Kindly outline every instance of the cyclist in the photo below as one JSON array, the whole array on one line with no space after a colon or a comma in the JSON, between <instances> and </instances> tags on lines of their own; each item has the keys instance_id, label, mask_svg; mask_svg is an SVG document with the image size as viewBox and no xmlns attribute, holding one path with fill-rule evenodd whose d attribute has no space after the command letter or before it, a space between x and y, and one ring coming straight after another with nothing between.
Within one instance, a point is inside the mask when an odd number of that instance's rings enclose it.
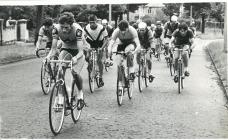
<instances>
[{"instance_id":1,"label":"cyclist","mask_svg":"<svg viewBox=\"0 0 228 140\"><path fill-rule=\"evenodd\" d=\"M84 64L85 59L84 61L83 49L85 40L84 38L83 31L80 25L76 23L75 24L74 15L70 12L65 12L60 15L59 20L59 26L53 29L52 33L53 37L52 46L51 50L47 57L47 60L50 60L50 57L54 55L56 52L58 38L62 40L62 46L60 50L59 59L60 60L73 60L73 69L72 74L74 81L72 82L75 82L79 92L78 92L77 96L78 102L78 109L82 109L84 107L85 103L83 97L83 90L82 92L83 87L83 83L82 78L80 75L80 73L82 69ZM59 93L59 102L58 102L61 106L63 103L63 95ZM63 63L63 67L62 72L64 73L66 69L67 65ZM71 55L74 57L72 59ZM68 54L72 54L70 55L68 55Z\"/></svg>"},{"instance_id":2,"label":"cyclist","mask_svg":"<svg viewBox=\"0 0 228 140\"><path fill-rule=\"evenodd\" d=\"M51 49L52 43L52 31L54 27L53 22L54 21L50 18L46 18L43 23L43 27L42 25L39 31L38 39L36 43L36 46L35 51L39 50L40 48L41 42L43 37L45 36L47 37L46 44L46 48Z\"/></svg>"},{"instance_id":3,"label":"cyclist","mask_svg":"<svg viewBox=\"0 0 228 140\"><path fill-rule=\"evenodd\" d=\"M119 27L115 29L112 35L112 37L110 43L108 47L108 51L109 57L113 46L117 39L118 38L119 40L117 48L117 51L124 51L125 53L129 53L129 55L127 57L129 63L128 64L129 69L130 73L130 79L134 79L135 78L134 67L134 63L133 59L135 54L141 49L140 44L137 32L135 28L129 25L129 23L125 20L123 20L119 22L118 26ZM121 61L121 56L118 55L117 58L117 62L119 66L122 62ZM126 85L128 85L127 83Z\"/></svg>"},{"instance_id":4,"label":"cyclist","mask_svg":"<svg viewBox=\"0 0 228 140\"><path fill-rule=\"evenodd\" d=\"M142 48L147 50L151 48L152 46L153 39L152 32L152 31L147 28L147 24L144 22L140 22L138 25L138 35L140 43ZM152 82L155 77L152 74L152 70L151 72L152 66L152 58L149 52L147 52L146 57L146 64L148 65L149 81L150 82ZM140 53L137 53L137 58L136 56L137 61L138 65L140 61Z\"/></svg>"},{"instance_id":5,"label":"cyclist","mask_svg":"<svg viewBox=\"0 0 228 140\"><path fill-rule=\"evenodd\" d=\"M163 28L161 26L161 21L157 21L156 24L156 26L152 34L154 39L154 43L153 47L157 44L162 44L162 40L161 37L163 32ZM155 57L158 57L158 54L155 54ZM157 50L159 48L155 48L157 52ZM161 48L161 45L160 46Z\"/></svg>"},{"instance_id":6,"label":"cyclist","mask_svg":"<svg viewBox=\"0 0 228 140\"><path fill-rule=\"evenodd\" d=\"M104 29L105 27L108 33L108 41L105 42L107 43L106 46L108 46L108 44L112 35L112 34L114 30L112 26L107 23L109 22L105 19L102 20L102 24L104 27ZM112 54L111 53L110 60L114 60L112 58ZM108 58L108 54L106 53L106 60ZM105 47L106 51L107 52L107 47Z\"/></svg>"},{"instance_id":7,"label":"cyclist","mask_svg":"<svg viewBox=\"0 0 228 140\"><path fill-rule=\"evenodd\" d=\"M193 39L193 34L191 30L189 30L187 24L183 22L178 26L178 30L175 31L172 35L172 37L169 43L169 46L172 47L172 43L174 43L174 48L175 47L180 48L180 46L175 46L176 45L185 45L180 49L184 49L185 50L183 54L184 70L184 74L185 76L189 76L190 74L188 70L188 59L189 61L188 51L190 44L192 44L194 40ZM174 51L175 63L175 67L174 65L176 72L177 70L178 56L177 51ZM176 75L174 77L174 82L178 82L177 72Z\"/></svg>"},{"instance_id":8,"label":"cyclist","mask_svg":"<svg viewBox=\"0 0 228 140\"><path fill-rule=\"evenodd\" d=\"M168 55L169 53L168 43L169 43L172 36L172 33L178 28L179 22L177 21L178 19L179 18L175 15L174 14L171 18L171 20L165 23L164 28L164 43L168 45L165 45L164 50L165 48L165 53ZM169 56L166 56L166 60L167 59Z\"/></svg>"},{"instance_id":9,"label":"cyclist","mask_svg":"<svg viewBox=\"0 0 228 140\"><path fill-rule=\"evenodd\" d=\"M103 61L102 63L103 55L103 47L105 44L103 43L106 43L108 34L107 30L102 25L97 23L97 17L95 15L91 15L89 18L89 24L84 28L86 36L86 41L90 44L91 48L95 48L98 49L98 53L97 62L99 70L99 85L100 87L104 86L103 77ZM88 51L87 54L87 61L90 56L90 51ZM89 66L88 67L89 69Z\"/></svg>"}]
</instances>

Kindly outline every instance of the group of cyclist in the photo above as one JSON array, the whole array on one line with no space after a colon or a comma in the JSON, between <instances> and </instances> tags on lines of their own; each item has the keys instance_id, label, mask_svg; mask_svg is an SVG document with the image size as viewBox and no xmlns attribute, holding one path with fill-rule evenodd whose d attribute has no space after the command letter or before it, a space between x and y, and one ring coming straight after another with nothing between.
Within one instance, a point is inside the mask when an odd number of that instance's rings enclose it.
<instances>
[{"instance_id":1,"label":"group of cyclist","mask_svg":"<svg viewBox=\"0 0 228 140\"><path fill-rule=\"evenodd\" d=\"M45 59L50 60L52 56L58 54L60 60L73 60L73 66L72 75L79 91L77 95L78 101L82 105L78 108L82 108L85 104L83 96L83 79L80 73L86 61L89 62L91 48L97 49L98 52L97 61L99 72L99 83L100 87L104 86L103 73L104 58L107 63L112 63L112 48L117 42L117 52L122 51L128 54L126 58L127 60L127 67L129 67L130 75L129 74L130 79L134 79L136 76L136 72L137 64L139 64L140 54L139 56L140 49L151 49L156 58L157 55L156 43L165 44L164 47L166 54L166 58L171 57L170 54L172 48L179 47L179 45L184 45L183 49L189 50L193 42L194 35L186 23L179 23L176 15L172 16L170 20L162 28L162 23L159 21L156 22L156 27L152 29L150 25L146 22L140 22L134 27L130 25L128 21L124 20L120 21L116 29L108 24L106 19L102 20L100 25L97 21L97 18L94 14L88 17L89 22L87 26L82 27L77 23L75 21L74 15L70 12L63 12L60 16L57 24L53 24L52 19L49 18L45 20L42 27L40 28L38 40L36 44L36 51L40 48L41 41L43 36L47 36L47 48L50 48L50 52ZM152 82L155 77L152 73L152 55L148 52L146 58L149 76L149 81ZM189 76L188 63L189 58L187 50L183 55L184 65L184 72L185 76ZM174 50L175 65L175 69L177 69L177 62L178 56ZM117 55L117 65L121 65L121 55ZM68 65L65 65L62 70L64 72ZM174 76L174 81L177 82L177 76ZM91 68L88 64L88 70ZM107 53L104 55L105 49ZM60 103L64 101L60 101Z\"/></svg>"}]
</instances>

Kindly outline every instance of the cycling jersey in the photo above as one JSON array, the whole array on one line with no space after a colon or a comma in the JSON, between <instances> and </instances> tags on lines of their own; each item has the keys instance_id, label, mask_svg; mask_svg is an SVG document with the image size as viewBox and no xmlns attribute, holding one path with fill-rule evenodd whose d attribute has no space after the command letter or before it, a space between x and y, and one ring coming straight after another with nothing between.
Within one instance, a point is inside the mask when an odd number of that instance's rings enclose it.
<instances>
[{"instance_id":1,"label":"cycling jersey","mask_svg":"<svg viewBox=\"0 0 228 140\"><path fill-rule=\"evenodd\" d=\"M128 29L123 35L121 32L119 28L115 29L112 35L112 39L115 40L118 38L119 38L120 42L121 40L120 44L128 44L134 41L134 39L138 37L138 35L136 29L135 29L131 26L130 25Z\"/></svg>"},{"instance_id":2,"label":"cycling jersey","mask_svg":"<svg viewBox=\"0 0 228 140\"><path fill-rule=\"evenodd\" d=\"M140 43L142 46L142 47L146 49L150 47L150 44L153 40L152 31L147 29L146 27L146 31L143 33L142 33L138 31L138 35Z\"/></svg>"},{"instance_id":3,"label":"cycling jersey","mask_svg":"<svg viewBox=\"0 0 228 140\"><path fill-rule=\"evenodd\" d=\"M113 29L110 25L107 25L106 29L108 33L108 37L111 37L114 30Z\"/></svg>"},{"instance_id":4,"label":"cycling jersey","mask_svg":"<svg viewBox=\"0 0 228 140\"><path fill-rule=\"evenodd\" d=\"M93 31L90 27L90 24L89 24L85 27L84 31L85 29L86 36L86 40L91 46L91 48L98 48L102 47L104 38L108 36L108 32L107 31L101 24L97 24L97 28L94 30Z\"/></svg>"},{"instance_id":5,"label":"cycling jersey","mask_svg":"<svg viewBox=\"0 0 228 140\"><path fill-rule=\"evenodd\" d=\"M138 38L138 35L136 29L131 26L129 26L128 30L123 34L120 30L119 28L115 29L112 35L112 39L115 41L118 37L120 41L117 49L119 51L125 50L125 49L128 45L133 44L135 47L136 45L134 41L135 38Z\"/></svg>"},{"instance_id":6,"label":"cycling jersey","mask_svg":"<svg viewBox=\"0 0 228 140\"><path fill-rule=\"evenodd\" d=\"M156 38L160 38L162 34L163 30L163 28L161 27L156 27L154 30L154 37Z\"/></svg>"},{"instance_id":7,"label":"cycling jersey","mask_svg":"<svg viewBox=\"0 0 228 140\"><path fill-rule=\"evenodd\" d=\"M178 22L173 24L170 23L172 22L167 22L164 27L165 31L165 37L171 38L172 34L178 27L179 23Z\"/></svg>"},{"instance_id":8,"label":"cycling jersey","mask_svg":"<svg viewBox=\"0 0 228 140\"><path fill-rule=\"evenodd\" d=\"M80 25L76 23L73 23L72 28L72 29L69 33L65 33L61 30L60 26L58 26L55 28L54 28L52 33L53 39L61 39L62 41L62 48L71 49L78 49L77 44L78 41L82 41L82 40L84 37L84 33Z\"/></svg>"},{"instance_id":9,"label":"cycling jersey","mask_svg":"<svg viewBox=\"0 0 228 140\"><path fill-rule=\"evenodd\" d=\"M47 42L52 42L52 31L54 27L53 25L53 28L49 29L49 30L44 27L46 26L42 26L39 31L39 36L43 37L46 36L47 38Z\"/></svg>"},{"instance_id":10,"label":"cycling jersey","mask_svg":"<svg viewBox=\"0 0 228 140\"><path fill-rule=\"evenodd\" d=\"M193 37L193 34L191 30L187 30L187 34L186 32L185 36L182 36L180 32L178 31L180 30L176 30L172 35L175 39L175 45L183 45L187 44L190 45L191 43L190 44L190 39L194 38Z\"/></svg>"}]
</instances>

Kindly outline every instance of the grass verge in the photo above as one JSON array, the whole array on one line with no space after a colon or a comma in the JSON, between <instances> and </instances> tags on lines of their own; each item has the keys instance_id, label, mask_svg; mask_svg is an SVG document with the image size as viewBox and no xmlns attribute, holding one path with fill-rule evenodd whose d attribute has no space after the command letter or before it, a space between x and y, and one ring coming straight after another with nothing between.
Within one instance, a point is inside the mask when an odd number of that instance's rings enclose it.
<instances>
[{"instance_id":1,"label":"grass verge","mask_svg":"<svg viewBox=\"0 0 228 140\"><path fill-rule=\"evenodd\" d=\"M227 61L227 57L228 53L226 53L222 50L224 50L224 40L217 40L212 42L207 46L207 47L210 52L212 58L218 71L224 86L225 86L226 92L228 88L227 81L227 65L228 67Z\"/></svg>"}]
</instances>

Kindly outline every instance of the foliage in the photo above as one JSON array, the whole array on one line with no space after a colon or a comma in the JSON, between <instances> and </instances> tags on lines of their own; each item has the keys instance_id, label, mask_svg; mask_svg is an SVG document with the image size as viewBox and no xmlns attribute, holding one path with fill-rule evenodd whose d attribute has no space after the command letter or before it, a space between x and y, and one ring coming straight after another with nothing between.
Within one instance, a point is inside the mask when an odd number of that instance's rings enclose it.
<instances>
[{"instance_id":1,"label":"foliage","mask_svg":"<svg viewBox=\"0 0 228 140\"><path fill-rule=\"evenodd\" d=\"M186 3L184 4L185 10L191 11L190 10L191 5L192 7L192 17L195 19L202 17L205 17L209 15L211 7L211 4L209 3Z\"/></svg>"},{"instance_id":2,"label":"foliage","mask_svg":"<svg viewBox=\"0 0 228 140\"><path fill-rule=\"evenodd\" d=\"M165 15L169 16L170 18L173 14L174 16L174 12L175 13L179 14L179 9L181 4L179 3L165 3L167 4L163 4L165 5L162 9Z\"/></svg>"},{"instance_id":3,"label":"foliage","mask_svg":"<svg viewBox=\"0 0 228 140\"><path fill-rule=\"evenodd\" d=\"M225 7L225 3L212 3L211 6L211 14L210 15L211 17L216 19L217 21L222 22L224 21L224 17Z\"/></svg>"}]
</instances>

